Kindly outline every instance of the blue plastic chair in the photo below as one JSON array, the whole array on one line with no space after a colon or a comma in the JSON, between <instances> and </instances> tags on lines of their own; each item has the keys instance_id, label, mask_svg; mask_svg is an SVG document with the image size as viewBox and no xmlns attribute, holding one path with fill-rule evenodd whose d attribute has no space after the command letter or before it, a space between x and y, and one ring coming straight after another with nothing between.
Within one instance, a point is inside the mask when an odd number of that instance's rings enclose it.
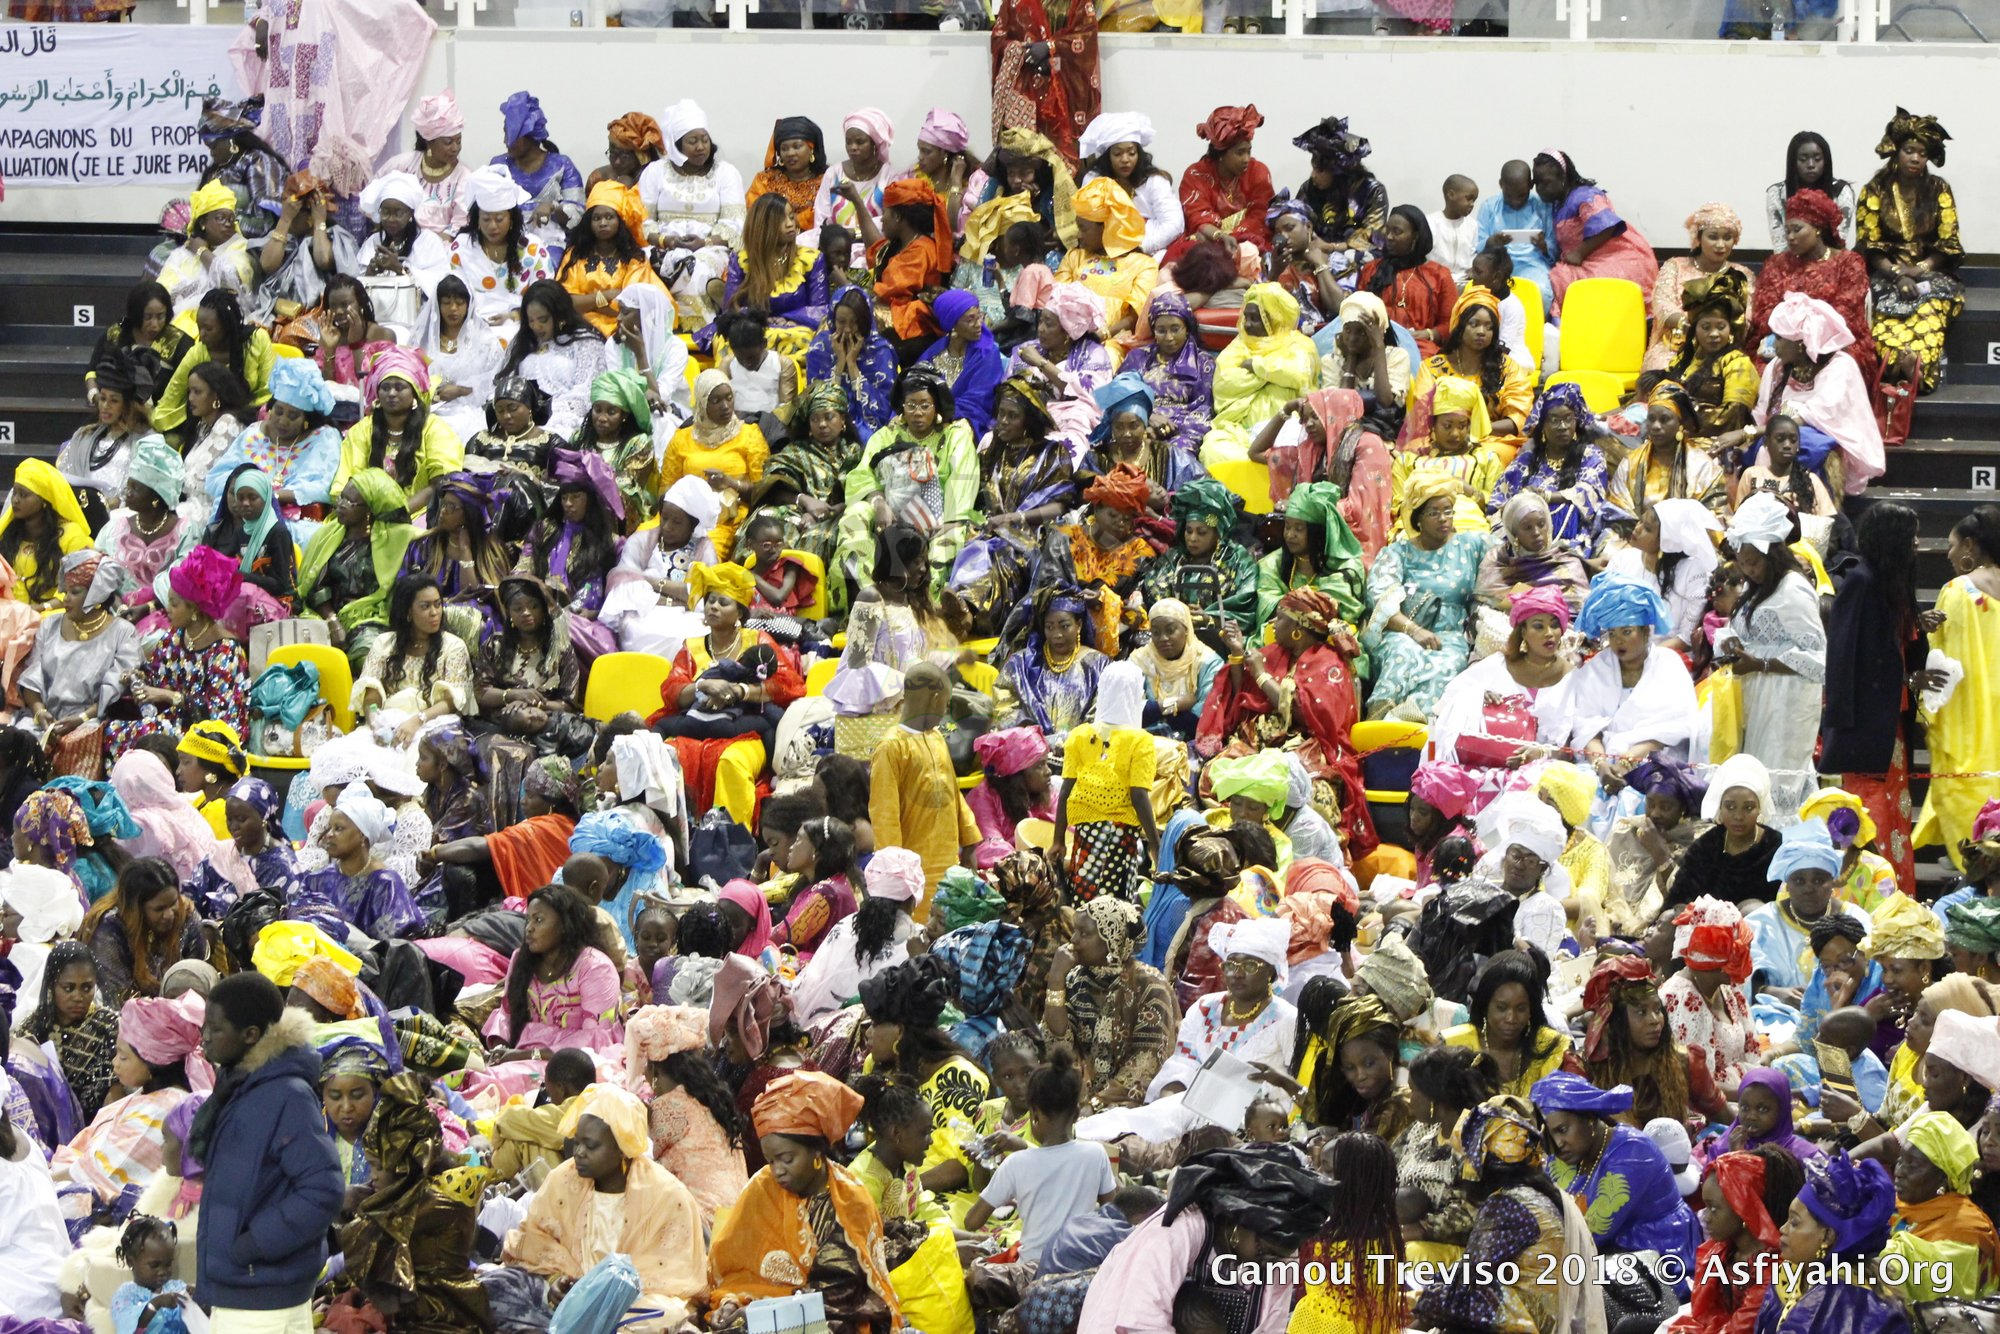
<instances>
[{"instance_id":1,"label":"blue plastic chair","mask_svg":"<svg viewBox=\"0 0 2000 1334\"><path fill-rule=\"evenodd\" d=\"M1412 377L1422 363L1423 357L1412 332L1399 324L1391 322L1390 331L1395 341L1407 354ZM1313 341L1323 357L1331 353L1342 321L1337 318L1313 334Z\"/></svg>"}]
</instances>

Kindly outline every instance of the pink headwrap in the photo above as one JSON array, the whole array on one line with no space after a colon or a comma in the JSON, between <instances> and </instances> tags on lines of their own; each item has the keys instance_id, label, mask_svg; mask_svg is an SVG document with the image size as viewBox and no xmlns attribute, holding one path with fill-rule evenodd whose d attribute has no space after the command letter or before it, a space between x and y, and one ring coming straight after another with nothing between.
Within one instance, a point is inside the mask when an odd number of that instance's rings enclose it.
<instances>
[{"instance_id":1,"label":"pink headwrap","mask_svg":"<svg viewBox=\"0 0 2000 1334\"><path fill-rule=\"evenodd\" d=\"M748 880L736 879L724 885L717 896L720 902L734 904L750 917L750 926L743 941L736 947L736 953L755 960L771 945L771 917L769 903L761 891Z\"/></svg>"},{"instance_id":2,"label":"pink headwrap","mask_svg":"<svg viewBox=\"0 0 2000 1334\"><path fill-rule=\"evenodd\" d=\"M1742 220L1735 210L1725 203L1711 201L1700 205L1685 221L1691 247L1699 247L1701 233L1706 230L1715 229L1725 231L1736 239L1740 239L1742 232Z\"/></svg>"},{"instance_id":3,"label":"pink headwrap","mask_svg":"<svg viewBox=\"0 0 2000 1334\"><path fill-rule=\"evenodd\" d=\"M1099 328L1103 310L1097 296L1080 283L1061 283L1054 287L1046 303L1046 309L1055 315L1065 332L1072 339L1081 338Z\"/></svg>"},{"instance_id":4,"label":"pink headwrap","mask_svg":"<svg viewBox=\"0 0 2000 1334\"><path fill-rule=\"evenodd\" d=\"M783 1002L783 989L777 978L756 961L734 953L726 958L714 978L712 999L707 1018L707 1032L710 1043L720 1045L733 1027L737 1032L751 1061L760 1060L768 1046L768 1035L773 1019Z\"/></svg>"},{"instance_id":5,"label":"pink headwrap","mask_svg":"<svg viewBox=\"0 0 2000 1334\"><path fill-rule=\"evenodd\" d=\"M375 402L379 386L390 377L403 378L413 386L419 398L428 400L431 382L428 360L422 352L414 348L392 344L378 353L364 381L363 390L365 401L371 405Z\"/></svg>"},{"instance_id":6,"label":"pink headwrap","mask_svg":"<svg viewBox=\"0 0 2000 1334\"><path fill-rule=\"evenodd\" d=\"M921 857L913 851L898 847L877 848L863 871L867 896L901 902L916 902L922 897L926 879Z\"/></svg>"},{"instance_id":7,"label":"pink headwrap","mask_svg":"<svg viewBox=\"0 0 2000 1334\"><path fill-rule=\"evenodd\" d=\"M1555 616L1564 630L1569 628L1572 618L1571 610L1560 589L1546 584L1516 595L1512 598L1509 616L1511 626L1519 626L1532 616L1543 614Z\"/></svg>"},{"instance_id":8,"label":"pink headwrap","mask_svg":"<svg viewBox=\"0 0 2000 1334\"><path fill-rule=\"evenodd\" d=\"M1808 356L1816 360L1827 353L1849 346L1855 340L1844 319L1827 303L1796 290L1786 294L1770 315L1769 326L1774 335L1802 342Z\"/></svg>"},{"instance_id":9,"label":"pink headwrap","mask_svg":"<svg viewBox=\"0 0 2000 1334\"><path fill-rule=\"evenodd\" d=\"M933 145L947 152L963 152L969 144L969 130L965 121L956 113L944 108L934 107L927 112L918 132L918 142Z\"/></svg>"},{"instance_id":10,"label":"pink headwrap","mask_svg":"<svg viewBox=\"0 0 2000 1334\"><path fill-rule=\"evenodd\" d=\"M215 622L227 622L242 592L243 581L237 558L228 556L209 546L197 545L168 571L168 580L171 591Z\"/></svg>"},{"instance_id":11,"label":"pink headwrap","mask_svg":"<svg viewBox=\"0 0 2000 1334\"><path fill-rule=\"evenodd\" d=\"M982 734L973 740L973 750L981 765L995 776L1010 776L1021 772L1049 754L1048 742L1038 727L1020 726Z\"/></svg>"},{"instance_id":12,"label":"pink headwrap","mask_svg":"<svg viewBox=\"0 0 2000 1334\"><path fill-rule=\"evenodd\" d=\"M1457 819L1464 815L1479 791L1478 781L1470 772L1455 764L1440 762L1426 762L1416 769L1410 781L1410 795L1419 798L1435 808L1448 818Z\"/></svg>"},{"instance_id":13,"label":"pink headwrap","mask_svg":"<svg viewBox=\"0 0 2000 1334\"><path fill-rule=\"evenodd\" d=\"M417 134L427 141L462 134L466 121L449 89L422 99L418 104L413 117L413 126Z\"/></svg>"},{"instance_id":14,"label":"pink headwrap","mask_svg":"<svg viewBox=\"0 0 2000 1334\"><path fill-rule=\"evenodd\" d=\"M198 1048L207 1003L199 993L187 992L171 1000L138 996L127 1001L119 1012L118 1036L144 1061L152 1066L169 1066L181 1063Z\"/></svg>"},{"instance_id":15,"label":"pink headwrap","mask_svg":"<svg viewBox=\"0 0 2000 1334\"><path fill-rule=\"evenodd\" d=\"M1982 807L1975 817L1972 825L1971 836L1974 841L1980 841L2000 834L2000 798L1989 798Z\"/></svg>"},{"instance_id":16,"label":"pink headwrap","mask_svg":"<svg viewBox=\"0 0 2000 1334\"><path fill-rule=\"evenodd\" d=\"M627 1085L644 1096L650 1087L647 1077L647 1066L676 1054L705 1047L708 1041L709 1015L698 1007L650 1005L636 1011L625 1024Z\"/></svg>"},{"instance_id":17,"label":"pink headwrap","mask_svg":"<svg viewBox=\"0 0 2000 1334\"><path fill-rule=\"evenodd\" d=\"M851 113L843 119L842 130L861 129L875 143L879 157L886 163L892 149L894 133L893 123L887 113L875 107L863 107Z\"/></svg>"}]
</instances>

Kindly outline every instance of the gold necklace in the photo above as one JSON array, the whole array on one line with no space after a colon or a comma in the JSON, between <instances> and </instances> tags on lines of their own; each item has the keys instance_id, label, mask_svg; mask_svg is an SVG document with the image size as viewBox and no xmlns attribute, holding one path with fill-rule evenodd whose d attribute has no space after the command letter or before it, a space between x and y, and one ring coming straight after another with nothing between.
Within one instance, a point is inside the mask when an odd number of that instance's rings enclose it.
<instances>
[{"instance_id":1,"label":"gold necklace","mask_svg":"<svg viewBox=\"0 0 2000 1334\"><path fill-rule=\"evenodd\" d=\"M1236 1003L1233 999L1226 998L1222 1016L1224 1025L1232 1027L1240 1026L1249 1022L1261 1012L1268 998L1258 1000L1250 1004L1247 1010L1239 1011L1234 1008Z\"/></svg>"},{"instance_id":2,"label":"gold necklace","mask_svg":"<svg viewBox=\"0 0 2000 1334\"><path fill-rule=\"evenodd\" d=\"M70 620L78 641L90 639L103 630L111 619L111 613L107 608L101 606L94 608L88 608Z\"/></svg>"},{"instance_id":3,"label":"gold necklace","mask_svg":"<svg viewBox=\"0 0 2000 1334\"><path fill-rule=\"evenodd\" d=\"M165 511L154 526L149 529L135 511L131 523L132 529L148 540L158 537L174 518L174 512L170 509Z\"/></svg>"},{"instance_id":4,"label":"gold necklace","mask_svg":"<svg viewBox=\"0 0 2000 1334\"><path fill-rule=\"evenodd\" d=\"M1079 658L1084 646L1079 642L1066 658L1059 661L1054 654L1044 647L1044 653L1050 670L1058 674L1067 672Z\"/></svg>"}]
</instances>

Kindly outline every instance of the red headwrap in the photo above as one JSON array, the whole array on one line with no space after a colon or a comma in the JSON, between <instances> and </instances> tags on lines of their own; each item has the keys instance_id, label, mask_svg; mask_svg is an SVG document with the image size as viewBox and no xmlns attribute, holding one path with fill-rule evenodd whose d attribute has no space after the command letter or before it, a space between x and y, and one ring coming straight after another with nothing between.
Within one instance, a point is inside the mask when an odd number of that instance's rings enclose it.
<instances>
[{"instance_id":1,"label":"red headwrap","mask_svg":"<svg viewBox=\"0 0 2000 1334\"><path fill-rule=\"evenodd\" d=\"M1768 1247L1775 1249L1780 1245L1779 1224L1770 1216L1765 1202L1766 1164L1758 1154L1744 1151L1733 1151L1721 1155L1710 1162L1707 1172L1717 1179L1724 1201L1758 1240Z\"/></svg>"},{"instance_id":2,"label":"red headwrap","mask_svg":"<svg viewBox=\"0 0 2000 1334\"><path fill-rule=\"evenodd\" d=\"M949 268L955 248L955 239L949 215L944 202L929 183L921 177L912 177L891 182L884 190L884 209L888 210L902 205L915 204L928 208L932 212L931 234L938 248L941 263Z\"/></svg>"},{"instance_id":3,"label":"red headwrap","mask_svg":"<svg viewBox=\"0 0 2000 1334\"><path fill-rule=\"evenodd\" d=\"M1436 809L1448 819L1457 819L1465 814L1480 790L1479 780L1459 765L1446 762L1429 762L1419 766L1412 775L1409 788L1410 794Z\"/></svg>"},{"instance_id":4,"label":"red headwrap","mask_svg":"<svg viewBox=\"0 0 2000 1334\"><path fill-rule=\"evenodd\" d=\"M1293 590L1282 596L1276 610L1284 612L1303 627L1322 636L1328 636L1340 622L1338 605L1330 595L1316 588L1308 587Z\"/></svg>"},{"instance_id":5,"label":"red headwrap","mask_svg":"<svg viewBox=\"0 0 2000 1334\"><path fill-rule=\"evenodd\" d=\"M608 142L619 148L643 154L649 153L656 157L665 151L665 140L660 126L654 118L639 112L628 112L608 124Z\"/></svg>"},{"instance_id":6,"label":"red headwrap","mask_svg":"<svg viewBox=\"0 0 2000 1334\"><path fill-rule=\"evenodd\" d=\"M1146 473L1129 465L1119 464L1092 482L1082 495L1087 505L1103 505L1134 514L1142 513L1150 496L1150 482Z\"/></svg>"},{"instance_id":7,"label":"red headwrap","mask_svg":"<svg viewBox=\"0 0 2000 1334\"><path fill-rule=\"evenodd\" d=\"M1225 151L1237 143L1249 140L1265 120L1252 103L1242 107L1227 106L1217 107L1204 122L1197 125L1196 134L1208 142L1212 149L1218 152Z\"/></svg>"},{"instance_id":8,"label":"red headwrap","mask_svg":"<svg viewBox=\"0 0 2000 1334\"><path fill-rule=\"evenodd\" d=\"M1592 971L1583 993L1583 1007L1590 1016L1584 1047L1584 1058L1589 1061L1600 1061L1606 1059L1610 1021L1625 989L1640 986L1657 986L1657 979L1650 964L1643 956L1620 955L1602 959Z\"/></svg>"},{"instance_id":9,"label":"red headwrap","mask_svg":"<svg viewBox=\"0 0 2000 1334\"><path fill-rule=\"evenodd\" d=\"M1806 188L1793 193L1786 201L1785 214L1788 219L1795 218L1815 224L1831 246L1841 246L1841 215L1839 207L1831 197L1818 189Z\"/></svg>"},{"instance_id":10,"label":"red headwrap","mask_svg":"<svg viewBox=\"0 0 2000 1334\"><path fill-rule=\"evenodd\" d=\"M1286 896L1309 893L1327 893L1350 912L1358 915L1359 909L1358 895L1346 876L1332 863L1317 858L1297 858L1291 864L1286 874L1284 891Z\"/></svg>"},{"instance_id":11,"label":"red headwrap","mask_svg":"<svg viewBox=\"0 0 2000 1334\"><path fill-rule=\"evenodd\" d=\"M1688 967L1700 970L1721 970L1732 984L1740 984L1748 979L1752 971L1751 932L1747 924L1739 922L1735 927L1708 924L1691 926L1687 945L1680 955ZM1682 925L1689 914L1685 909L1675 923Z\"/></svg>"},{"instance_id":12,"label":"red headwrap","mask_svg":"<svg viewBox=\"0 0 2000 1334\"><path fill-rule=\"evenodd\" d=\"M1511 597L1510 624L1517 627L1534 615L1545 614L1555 617L1565 631L1570 626L1572 618L1571 609L1560 588L1552 585L1538 585Z\"/></svg>"}]
</instances>

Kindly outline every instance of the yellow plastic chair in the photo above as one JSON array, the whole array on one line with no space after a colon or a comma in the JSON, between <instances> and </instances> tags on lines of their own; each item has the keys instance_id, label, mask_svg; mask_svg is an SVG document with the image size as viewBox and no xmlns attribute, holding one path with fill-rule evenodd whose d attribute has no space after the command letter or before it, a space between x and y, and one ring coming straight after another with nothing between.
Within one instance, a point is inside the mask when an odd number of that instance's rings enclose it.
<instances>
[{"instance_id":1,"label":"yellow plastic chair","mask_svg":"<svg viewBox=\"0 0 2000 1334\"><path fill-rule=\"evenodd\" d=\"M1633 383L1612 372L1584 370L1564 370L1551 375L1545 383L1544 388L1563 383L1573 383L1578 386L1588 407L1596 414L1603 414L1615 411L1623 405L1626 393Z\"/></svg>"},{"instance_id":2,"label":"yellow plastic chair","mask_svg":"<svg viewBox=\"0 0 2000 1334\"><path fill-rule=\"evenodd\" d=\"M1635 282L1613 278L1584 278L1570 285L1562 297L1560 362L1562 371L1584 370L1609 373L1620 377L1620 392L1635 384L1643 361L1646 337L1646 295Z\"/></svg>"},{"instance_id":3,"label":"yellow plastic chair","mask_svg":"<svg viewBox=\"0 0 2000 1334\"><path fill-rule=\"evenodd\" d=\"M1351 743L1358 754L1364 756L1378 751L1396 749L1422 750L1428 740L1428 729L1424 724L1398 720L1361 720L1353 726L1350 736ZM1364 799L1371 803L1392 805L1407 803L1407 791L1370 789L1364 791Z\"/></svg>"},{"instance_id":4,"label":"yellow plastic chair","mask_svg":"<svg viewBox=\"0 0 2000 1334\"><path fill-rule=\"evenodd\" d=\"M813 600L800 610L799 614L803 619L822 620L828 615L825 571L823 562L817 554L789 548L782 551L782 555L794 560L816 579Z\"/></svg>"},{"instance_id":5,"label":"yellow plastic chair","mask_svg":"<svg viewBox=\"0 0 2000 1334\"><path fill-rule=\"evenodd\" d=\"M1542 365L1545 339L1546 311L1541 291L1537 284L1524 278L1516 277L1511 280L1512 293L1520 301L1525 317L1527 350L1535 363L1538 380L1545 369Z\"/></svg>"},{"instance_id":6,"label":"yellow plastic chair","mask_svg":"<svg viewBox=\"0 0 2000 1334\"><path fill-rule=\"evenodd\" d=\"M1241 460L1221 460L1209 468L1210 475L1243 500L1246 512L1253 515L1264 515L1273 512L1268 468L1263 464L1245 459Z\"/></svg>"},{"instance_id":7,"label":"yellow plastic chair","mask_svg":"<svg viewBox=\"0 0 2000 1334\"><path fill-rule=\"evenodd\" d=\"M985 694L990 698L995 696L999 668L988 662L981 661L969 663L958 663L957 673L968 686Z\"/></svg>"},{"instance_id":8,"label":"yellow plastic chair","mask_svg":"<svg viewBox=\"0 0 2000 1334\"><path fill-rule=\"evenodd\" d=\"M840 664L838 658L827 658L814 663L808 670L805 682L807 696L822 696L827 685L835 674Z\"/></svg>"},{"instance_id":9,"label":"yellow plastic chair","mask_svg":"<svg viewBox=\"0 0 2000 1334\"><path fill-rule=\"evenodd\" d=\"M629 710L647 718L662 707L661 688L673 668L669 660L654 653L613 652L599 657L593 663L584 703L584 715L601 723Z\"/></svg>"},{"instance_id":10,"label":"yellow plastic chair","mask_svg":"<svg viewBox=\"0 0 2000 1334\"><path fill-rule=\"evenodd\" d=\"M303 350L295 346L280 342L273 342L270 346L275 357L281 359L303 359L306 355Z\"/></svg>"},{"instance_id":11,"label":"yellow plastic chair","mask_svg":"<svg viewBox=\"0 0 2000 1334\"><path fill-rule=\"evenodd\" d=\"M999 641L998 637L990 637L962 641L961 648L982 659L987 657L998 647Z\"/></svg>"},{"instance_id":12,"label":"yellow plastic chair","mask_svg":"<svg viewBox=\"0 0 2000 1334\"><path fill-rule=\"evenodd\" d=\"M266 666L288 666L303 662L312 662L318 673L321 700L330 707L336 725L344 732L353 730L354 718L350 705L352 686L351 667L344 650L321 644L295 643L275 647L270 652ZM273 776L267 779L281 795L288 789L291 777L309 767L309 758L253 755L247 757L251 771L263 770Z\"/></svg>"}]
</instances>

